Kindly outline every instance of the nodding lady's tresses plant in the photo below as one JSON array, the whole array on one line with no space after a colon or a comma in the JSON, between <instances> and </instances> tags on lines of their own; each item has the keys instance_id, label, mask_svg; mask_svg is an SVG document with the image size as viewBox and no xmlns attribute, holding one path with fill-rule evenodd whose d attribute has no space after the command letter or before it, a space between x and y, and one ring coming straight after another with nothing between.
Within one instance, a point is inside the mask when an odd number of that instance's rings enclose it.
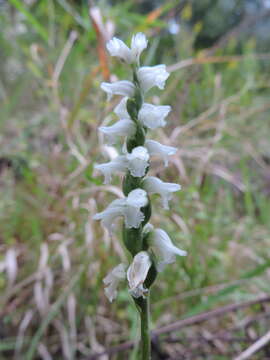
<instances>
[{"instance_id":1,"label":"nodding lady's tresses plant","mask_svg":"<svg viewBox=\"0 0 270 360\"><path fill-rule=\"evenodd\" d=\"M125 173L122 186L124 198L114 200L105 210L95 215L94 219L101 220L102 225L108 229L110 233L113 231L115 219L119 217L123 217L123 242L133 259L129 266L121 263L112 270L104 279L105 293L110 301L116 299L118 283L127 280L130 293L134 300L141 317L141 338L142 360L151 358L151 342L149 330L149 291L155 280L158 272L162 271L165 265L174 262L176 255L185 256L186 252L174 246L168 234L163 230L152 226L149 222L151 215L151 209L150 194L160 194L164 208L168 209L168 203L173 193L181 189L179 184L164 182L157 177L147 176L150 165L150 156L159 156L167 167L169 156L175 154L176 148L163 145L154 140L146 139L146 134L148 130L166 126L166 117L171 110L171 106L158 106L143 102L148 90L156 86L162 90L169 75L166 69L165 65L147 66L140 67L140 54L147 46L147 40L144 34L138 33L132 37L130 49L122 40L114 38L107 43L107 48L111 56L115 56L131 66L133 74L133 81L122 80L111 83L102 83L101 88L106 92L109 100L114 95L124 96L113 112L120 118L113 126L103 126L98 129L105 135L109 144L114 144L118 137L124 137L123 154L118 156L110 162L94 166L104 174L104 182L109 183L113 174L118 173Z\"/></svg>"}]
</instances>

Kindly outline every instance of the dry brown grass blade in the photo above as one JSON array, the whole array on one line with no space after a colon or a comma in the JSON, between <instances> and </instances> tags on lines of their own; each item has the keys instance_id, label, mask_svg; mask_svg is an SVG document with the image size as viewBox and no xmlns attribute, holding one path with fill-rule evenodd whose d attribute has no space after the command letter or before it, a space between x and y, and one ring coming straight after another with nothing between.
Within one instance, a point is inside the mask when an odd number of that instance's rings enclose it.
<instances>
[{"instance_id":1,"label":"dry brown grass blade","mask_svg":"<svg viewBox=\"0 0 270 360\"><path fill-rule=\"evenodd\" d=\"M253 355L254 354L260 350L270 342L270 331L267 332L267 333L254 343L238 356L233 360L244 360L251 359L251 358Z\"/></svg>"},{"instance_id":2,"label":"dry brown grass blade","mask_svg":"<svg viewBox=\"0 0 270 360\"><path fill-rule=\"evenodd\" d=\"M147 16L146 21L148 24L153 22L154 21L162 14L164 7L164 5L161 6L151 11Z\"/></svg>"},{"instance_id":3,"label":"dry brown grass blade","mask_svg":"<svg viewBox=\"0 0 270 360\"><path fill-rule=\"evenodd\" d=\"M256 304L261 304L270 302L270 295L263 295L256 299L243 302L239 303L226 305L222 307L195 315L192 316L185 319L180 320L168 325L166 325L157 329L152 332L152 336L157 336L162 334L169 333L180 330L182 328L200 323L215 318L221 317L228 313L233 312L247 308ZM130 349L136 344L132 341L128 341L117 346L115 346L102 353L96 354L91 356L86 360L93 360L98 359L105 354L113 355L113 354Z\"/></svg>"},{"instance_id":4,"label":"dry brown grass blade","mask_svg":"<svg viewBox=\"0 0 270 360\"><path fill-rule=\"evenodd\" d=\"M105 40L102 32L96 20L91 11L89 11L89 13L97 38L97 50L100 66L104 80L108 80L110 76L110 71L108 65L108 61L105 46Z\"/></svg>"}]
</instances>

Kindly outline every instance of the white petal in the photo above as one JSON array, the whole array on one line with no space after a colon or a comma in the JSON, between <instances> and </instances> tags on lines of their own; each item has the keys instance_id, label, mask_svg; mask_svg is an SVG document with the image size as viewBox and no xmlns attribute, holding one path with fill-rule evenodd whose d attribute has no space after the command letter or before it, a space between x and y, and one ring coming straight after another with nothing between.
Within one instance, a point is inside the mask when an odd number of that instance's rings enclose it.
<instances>
[{"instance_id":1,"label":"white petal","mask_svg":"<svg viewBox=\"0 0 270 360\"><path fill-rule=\"evenodd\" d=\"M131 42L131 52L134 60L138 61L142 51L147 47L147 44L148 42L144 34L142 33L138 33L134 35L133 36Z\"/></svg>"},{"instance_id":2,"label":"white petal","mask_svg":"<svg viewBox=\"0 0 270 360\"><path fill-rule=\"evenodd\" d=\"M186 256L187 252L176 247L172 242L170 238L166 232L164 230L160 229L156 229L152 231L151 236L151 247L152 247L155 254L159 260L157 267L158 271L162 271L165 265L171 263L175 261L176 255L182 256Z\"/></svg>"},{"instance_id":3,"label":"white petal","mask_svg":"<svg viewBox=\"0 0 270 360\"><path fill-rule=\"evenodd\" d=\"M175 154L177 150L177 148L160 144L159 142L152 140L146 140L145 145L145 146L148 150L149 154L152 156L154 155L161 156L164 162L164 166L168 166L168 157Z\"/></svg>"},{"instance_id":4,"label":"white petal","mask_svg":"<svg viewBox=\"0 0 270 360\"><path fill-rule=\"evenodd\" d=\"M149 156L148 152L146 148L142 146L140 146L133 149L132 152L127 154L126 157L128 161L128 168L132 176L137 177L143 177L145 174L146 169L149 165L148 160L149 162Z\"/></svg>"},{"instance_id":5,"label":"white petal","mask_svg":"<svg viewBox=\"0 0 270 360\"><path fill-rule=\"evenodd\" d=\"M126 270L126 265L121 263L112 270L103 280L104 284L109 286L104 289L105 293L111 303L115 299L117 295L117 288L120 281L125 279L126 277L126 273L125 268Z\"/></svg>"},{"instance_id":6,"label":"white petal","mask_svg":"<svg viewBox=\"0 0 270 360\"><path fill-rule=\"evenodd\" d=\"M125 156L118 156L118 157L109 162L101 164L96 164L94 167L102 172L104 176L104 184L106 184L110 183L112 174L114 174L116 172L125 172L127 168L127 161Z\"/></svg>"},{"instance_id":7,"label":"white petal","mask_svg":"<svg viewBox=\"0 0 270 360\"><path fill-rule=\"evenodd\" d=\"M138 228L145 217L143 213L139 209L147 205L148 201L147 194L143 189L135 189L129 193L127 198L126 199L126 206L124 214L125 220L125 226L128 228Z\"/></svg>"},{"instance_id":8,"label":"white petal","mask_svg":"<svg viewBox=\"0 0 270 360\"><path fill-rule=\"evenodd\" d=\"M138 228L144 219L144 214L140 210L140 208L146 206L148 202L147 193L142 189L135 189L129 193L128 197L124 199L116 199L103 211L94 215L93 220L101 220L102 225L112 232L114 226L114 222L116 218L124 216L125 226L128 228Z\"/></svg>"},{"instance_id":9,"label":"white petal","mask_svg":"<svg viewBox=\"0 0 270 360\"><path fill-rule=\"evenodd\" d=\"M139 208L134 207L130 206L127 206L123 214L124 215L125 225L126 228L139 228L145 217L143 213L141 212Z\"/></svg>"},{"instance_id":10,"label":"white petal","mask_svg":"<svg viewBox=\"0 0 270 360\"><path fill-rule=\"evenodd\" d=\"M127 111L126 105L128 98L129 97L126 97L122 98L118 105L114 108L114 113L121 119L130 119L130 117Z\"/></svg>"},{"instance_id":11,"label":"white petal","mask_svg":"<svg viewBox=\"0 0 270 360\"><path fill-rule=\"evenodd\" d=\"M150 104L146 103L145 102L139 112L138 117L139 121L145 126L151 129L154 129L160 127L164 127L166 124L165 118L171 110L171 106L157 106Z\"/></svg>"},{"instance_id":12,"label":"white petal","mask_svg":"<svg viewBox=\"0 0 270 360\"><path fill-rule=\"evenodd\" d=\"M113 228L115 219L123 215L124 209L126 205L126 199L116 199L103 211L94 215L93 219L96 220L101 220L102 225L108 229L111 233Z\"/></svg>"},{"instance_id":13,"label":"white petal","mask_svg":"<svg viewBox=\"0 0 270 360\"><path fill-rule=\"evenodd\" d=\"M105 134L107 138L110 145L114 144L116 140L116 136L131 136L135 134L136 130L136 126L132 120L124 119L117 121L114 125L110 126L103 126L99 127L99 131L100 131Z\"/></svg>"},{"instance_id":14,"label":"white petal","mask_svg":"<svg viewBox=\"0 0 270 360\"><path fill-rule=\"evenodd\" d=\"M169 209L168 202L172 197L172 193L180 190L181 188L182 187L178 184L174 183L167 183L162 181L156 177L155 177L150 176L143 180L143 187L149 194L153 194L156 193L160 195L162 199L163 206L165 209Z\"/></svg>"},{"instance_id":15,"label":"white petal","mask_svg":"<svg viewBox=\"0 0 270 360\"><path fill-rule=\"evenodd\" d=\"M128 269L127 272L127 277L131 291L137 291L135 290L142 286L147 276L149 270L151 266L151 260L148 253L146 251L142 251L135 255L135 256L132 263Z\"/></svg>"},{"instance_id":16,"label":"white petal","mask_svg":"<svg viewBox=\"0 0 270 360\"><path fill-rule=\"evenodd\" d=\"M169 74L166 70L166 66L162 64L161 65L157 65L152 67L147 66L139 68L137 74L142 90L145 92L152 88L152 87L156 86L160 89L164 89L165 83L165 82L169 76Z\"/></svg>"},{"instance_id":17,"label":"white petal","mask_svg":"<svg viewBox=\"0 0 270 360\"><path fill-rule=\"evenodd\" d=\"M109 83L103 82L101 84L101 89L105 91L107 94L107 99L109 100L111 99L113 95L121 95L129 97L132 97L134 94L135 89L135 85L131 82L126 80L120 80L122 81L117 81L113 83Z\"/></svg>"},{"instance_id":18,"label":"white petal","mask_svg":"<svg viewBox=\"0 0 270 360\"><path fill-rule=\"evenodd\" d=\"M131 206L140 208L146 206L148 202L147 194L145 190L141 189L135 189L128 194L127 200L127 204Z\"/></svg>"},{"instance_id":19,"label":"white petal","mask_svg":"<svg viewBox=\"0 0 270 360\"><path fill-rule=\"evenodd\" d=\"M115 37L109 41L106 45L107 49L109 52L111 56L115 56L130 64L132 62L133 58L131 51L127 45L121 40Z\"/></svg>"},{"instance_id":20,"label":"white petal","mask_svg":"<svg viewBox=\"0 0 270 360\"><path fill-rule=\"evenodd\" d=\"M115 159L118 155L118 152L116 148L115 150L115 147L107 145L104 144L101 149L102 149L102 153L111 160Z\"/></svg>"}]
</instances>

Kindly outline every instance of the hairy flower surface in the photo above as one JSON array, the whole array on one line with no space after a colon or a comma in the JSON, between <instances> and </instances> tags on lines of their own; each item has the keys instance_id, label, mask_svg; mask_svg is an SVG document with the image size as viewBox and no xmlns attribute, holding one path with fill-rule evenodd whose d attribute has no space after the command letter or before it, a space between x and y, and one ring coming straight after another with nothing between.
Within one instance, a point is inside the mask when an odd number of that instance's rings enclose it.
<instances>
[{"instance_id":1,"label":"hairy flower surface","mask_svg":"<svg viewBox=\"0 0 270 360\"><path fill-rule=\"evenodd\" d=\"M115 143L116 141L116 137L120 136L130 136L134 135L136 131L136 127L133 121L128 119L121 119L114 124L110 126L103 126L99 127L99 131L103 133L107 138L109 144L111 145Z\"/></svg>"},{"instance_id":2,"label":"hairy flower surface","mask_svg":"<svg viewBox=\"0 0 270 360\"><path fill-rule=\"evenodd\" d=\"M144 295L142 294L148 290L144 289L143 284L147 276L149 270L152 264L149 254L145 251L141 251L133 258L133 262L132 263L129 267L127 271L127 278L129 283L130 291L133 297L139 297Z\"/></svg>"},{"instance_id":3,"label":"hairy flower surface","mask_svg":"<svg viewBox=\"0 0 270 360\"><path fill-rule=\"evenodd\" d=\"M168 166L168 157L175 154L177 152L177 148L169 146L164 145L156 141L152 140L146 140L145 145L150 155L152 156L157 155L155 156L160 156L163 160L166 167Z\"/></svg>"},{"instance_id":4,"label":"hairy flower surface","mask_svg":"<svg viewBox=\"0 0 270 360\"><path fill-rule=\"evenodd\" d=\"M163 64L159 65L153 66L152 67L148 66L140 67L137 72L137 74L139 81L141 87L144 93L151 89L152 87L156 86L160 89L164 89L165 85L165 83L170 74L166 71L166 66Z\"/></svg>"},{"instance_id":5,"label":"hairy flower surface","mask_svg":"<svg viewBox=\"0 0 270 360\"><path fill-rule=\"evenodd\" d=\"M107 93L107 99L109 100L111 99L113 95L119 95L131 97L134 95L135 90L135 86L132 82L125 80L120 80L122 81L117 81L112 83L102 82L101 85L101 89Z\"/></svg>"},{"instance_id":6,"label":"hairy flower surface","mask_svg":"<svg viewBox=\"0 0 270 360\"><path fill-rule=\"evenodd\" d=\"M158 260L157 267L157 269L159 272L163 270L165 265L173 263L176 259L176 255L182 256L186 256L187 252L176 247L172 242L169 236L164 230L158 228L151 231L150 229L150 245L154 252Z\"/></svg>"},{"instance_id":7,"label":"hairy flower surface","mask_svg":"<svg viewBox=\"0 0 270 360\"><path fill-rule=\"evenodd\" d=\"M162 199L162 203L164 208L167 209L169 208L168 201L172 199L172 193L180 190L181 186L178 184L174 183L170 183L164 182L158 178L157 177L149 176L150 177L146 177L143 181L143 187L148 193L149 194L158 194L160 195Z\"/></svg>"},{"instance_id":8,"label":"hairy flower surface","mask_svg":"<svg viewBox=\"0 0 270 360\"><path fill-rule=\"evenodd\" d=\"M121 263L111 270L111 271L103 280L104 284L108 286L106 287L105 288L105 293L110 302L112 302L117 296L117 290L119 283L120 282L126 278L126 265Z\"/></svg>"}]
</instances>

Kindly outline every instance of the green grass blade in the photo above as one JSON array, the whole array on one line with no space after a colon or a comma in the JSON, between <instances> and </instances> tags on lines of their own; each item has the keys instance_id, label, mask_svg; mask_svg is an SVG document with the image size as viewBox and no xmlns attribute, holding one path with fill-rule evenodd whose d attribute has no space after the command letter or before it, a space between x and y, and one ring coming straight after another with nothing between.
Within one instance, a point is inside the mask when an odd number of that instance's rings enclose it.
<instances>
[{"instance_id":1,"label":"green grass blade","mask_svg":"<svg viewBox=\"0 0 270 360\"><path fill-rule=\"evenodd\" d=\"M49 36L46 30L45 29L27 9L20 0L10 0L10 3L19 11L25 15L27 20L33 27L40 36L47 42L49 41Z\"/></svg>"},{"instance_id":2,"label":"green grass blade","mask_svg":"<svg viewBox=\"0 0 270 360\"><path fill-rule=\"evenodd\" d=\"M226 287L221 290L216 294L211 296L209 296L207 301L203 303L201 303L194 307L192 310L185 314L184 318L192 316L204 311L208 310L212 305L216 303L227 295L231 294L232 293L240 287L241 287L241 283L238 284L230 285ZM254 269L244 273L240 278L240 280L243 279L250 279L260 275L267 269L270 267L270 260L269 260L264 263L258 266Z\"/></svg>"}]
</instances>

